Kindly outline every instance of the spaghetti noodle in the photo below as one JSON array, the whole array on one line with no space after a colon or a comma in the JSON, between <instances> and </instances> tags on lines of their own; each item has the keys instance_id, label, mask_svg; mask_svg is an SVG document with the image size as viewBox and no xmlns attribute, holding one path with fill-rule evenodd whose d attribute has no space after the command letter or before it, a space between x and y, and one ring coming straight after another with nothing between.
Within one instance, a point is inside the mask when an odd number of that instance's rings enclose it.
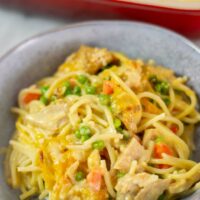
<instances>
[{"instance_id":1,"label":"spaghetti noodle","mask_svg":"<svg viewBox=\"0 0 200 200\"><path fill-rule=\"evenodd\" d=\"M197 99L194 91L187 86L185 77L176 77L172 70L156 65L152 62L145 63L141 60L133 60L117 52L109 52L108 50L82 46L78 51L69 56L53 76L45 78L33 85L21 91L19 95L19 107L11 109L18 115L15 132L8 148L5 166L8 183L14 188L21 190L20 200L29 199L36 196L40 199L59 200L79 200L83 199L94 200L114 199L121 200L174 200L195 191L200 188L200 165L194 161L189 160L190 155L194 149L193 136L195 124L200 121L200 115L197 109Z\"/></svg>"}]
</instances>

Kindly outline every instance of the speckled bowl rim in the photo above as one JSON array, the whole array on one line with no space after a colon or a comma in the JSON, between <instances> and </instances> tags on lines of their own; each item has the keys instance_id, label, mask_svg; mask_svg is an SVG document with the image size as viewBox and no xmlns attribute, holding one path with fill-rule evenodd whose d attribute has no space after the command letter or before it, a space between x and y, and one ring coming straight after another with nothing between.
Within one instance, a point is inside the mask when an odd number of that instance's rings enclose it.
<instances>
[{"instance_id":1,"label":"speckled bowl rim","mask_svg":"<svg viewBox=\"0 0 200 200\"><path fill-rule=\"evenodd\" d=\"M4 61L4 59L7 59L11 54L16 52L25 46L28 45L36 40L40 39L45 36L51 34L58 32L61 32L70 29L76 29L80 27L84 27L97 25L105 25L111 23L115 23L132 24L141 25L151 29L157 29L157 31L164 32L175 37L180 40L191 48L195 50L196 52L200 54L200 48L195 45L194 43L184 36L172 30L162 27L161 26L143 22L127 20L93 20L89 21L86 21L82 22L72 23L68 25L57 27L59 28L54 28L35 35L24 40L16 45L12 48L6 52L1 56L0 57L0 63Z\"/></svg>"},{"instance_id":2,"label":"speckled bowl rim","mask_svg":"<svg viewBox=\"0 0 200 200\"><path fill-rule=\"evenodd\" d=\"M86 27L104 25L111 25L116 24L129 26L127 25L135 25L155 31L172 37L174 41L179 41L179 42L184 44L187 48L189 48L194 51L193 54L195 54L200 57L200 49L189 40L183 36L180 35L172 31L162 27L149 24L141 22L117 20L110 20L106 21L104 20L100 20L98 21L90 21L78 23L76 23L64 26L47 31L40 34L38 34L30 38L25 40L17 45L13 48L1 56L0 59L0 70L3 69L1 65L1 63L4 63L4 61L9 60L9 57L21 51L22 50L23 52L23 48L27 48L32 43L36 42L46 36L51 36L49 35L61 32L64 32L71 29L78 29L82 27ZM187 198L187 200L189 200L190 198L191 197ZM200 197L199 195L198 198Z\"/></svg>"}]
</instances>

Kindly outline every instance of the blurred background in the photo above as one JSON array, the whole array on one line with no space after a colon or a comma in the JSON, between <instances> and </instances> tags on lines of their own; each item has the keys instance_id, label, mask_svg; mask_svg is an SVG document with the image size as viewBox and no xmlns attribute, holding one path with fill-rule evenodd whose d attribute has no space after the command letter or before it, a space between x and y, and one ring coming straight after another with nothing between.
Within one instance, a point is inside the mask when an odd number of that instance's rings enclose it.
<instances>
[{"instance_id":1,"label":"blurred background","mask_svg":"<svg viewBox=\"0 0 200 200\"><path fill-rule=\"evenodd\" d=\"M163 1L157 0L0 0L0 56L22 41L36 34L52 29L73 23L87 20L104 19L109 19L134 20L152 23L171 29L184 35L194 42L196 44L200 47L200 0L167 0Z\"/></svg>"}]
</instances>

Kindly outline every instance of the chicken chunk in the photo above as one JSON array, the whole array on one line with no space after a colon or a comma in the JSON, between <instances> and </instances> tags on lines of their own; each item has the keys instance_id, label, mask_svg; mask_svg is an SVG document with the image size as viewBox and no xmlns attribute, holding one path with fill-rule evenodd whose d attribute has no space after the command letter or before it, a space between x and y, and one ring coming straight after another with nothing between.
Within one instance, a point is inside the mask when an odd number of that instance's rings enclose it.
<instances>
[{"instance_id":1,"label":"chicken chunk","mask_svg":"<svg viewBox=\"0 0 200 200\"><path fill-rule=\"evenodd\" d=\"M142 67L144 64L142 60L137 59L133 60L128 58L122 54L117 52L114 52L114 54L120 61L120 66L122 67L118 67L117 70L116 70L119 76L126 84L126 85L134 91L138 90L139 89L141 84L142 72L143 68Z\"/></svg>"},{"instance_id":2,"label":"chicken chunk","mask_svg":"<svg viewBox=\"0 0 200 200\"><path fill-rule=\"evenodd\" d=\"M129 174L126 175L120 179L119 179L117 184L115 188L117 191L117 200L122 200L126 199L133 200L157 200L160 195L167 189L170 183L170 180L166 180L158 179L160 178L156 175L152 175L145 172L141 173L139 173L132 176ZM153 190L151 189L154 188Z\"/></svg>"},{"instance_id":3,"label":"chicken chunk","mask_svg":"<svg viewBox=\"0 0 200 200\"><path fill-rule=\"evenodd\" d=\"M150 185L158 180L158 176L157 175L153 175L143 172L142 173L134 174L136 175L132 176L129 174L126 175L120 179L119 179L117 184L115 188L119 193L125 193L129 192L134 193L132 192L136 193L140 190L139 189L148 185Z\"/></svg>"},{"instance_id":4,"label":"chicken chunk","mask_svg":"<svg viewBox=\"0 0 200 200\"><path fill-rule=\"evenodd\" d=\"M169 185L170 180L163 180L159 179L157 175L152 175L144 172L142 173L136 174L132 176L128 174L119 180L115 188L117 191L117 199L120 200L126 199L133 200L155 200L166 190ZM151 190L154 184L156 188L154 192L148 190Z\"/></svg>"},{"instance_id":5,"label":"chicken chunk","mask_svg":"<svg viewBox=\"0 0 200 200\"><path fill-rule=\"evenodd\" d=\"M114 167L116 169L125 171L129 170L131 163L134 160L138 160L145 155L146 152L143 146L134 138L133 137L131 141L125 149L121 154L117 160Z\"/></svg>"},{"instance_id":6,"label":"chicken chunk","mask_svg":"<svg viewBox=\"0 0 200 200\"><path fill-rule=\"evenodd\" d=\"M158 179L158 180L152 183L147 185L142 189L140 191L136 196L134 199L135 200L156 200L160 197L159 196L163 194L163 193L168 187L170 183L170 180L166 180Z\"/></svg>"},{"instance_id":7,"label":"chicken chunk","mask_svg":"<svg viewBox=\"0 0 200 200\"><path fill-rule=\"evenodd\" d=\"M126 85L132 89L133 89L137 88L136 89L140 86L141 82L141 73L140 71L135 69L136 68L126 68L125 72L124 72L126 76L126 82L125 80Z\"/></svg>"},{"instance_id":8,"label":"chicken chunk","mask_svg":"<svg viewBox=\"0 0 200 200\"><path fill-rule=\"evenodd\" d=\"M49 106L45 107L39 111L28 114L25 118L26 121L31 124L34 125L39 128L45 129L52 132L53 133L62 125L67 122L68 118L67 117L68 108L67 103L66 103L62 102L64 103L54 104L50 104Z\"/></svg>"},{"instance_id":9,"label":"chicken chunk","mask_svg":"<svg viewBox=\"0 0 200 200\"><path fill-rule=\"evenodd\" d=\"M82 70L88 73L93 74L97 73L100 69L106 66L111 63L115 63L116 59L114 55L106 49L104 48L100 49L98 48L94 48L86 46L81 46L79 50L75 53L68 57L65 63L60 68L60 70L63 70L65 68L71 68L69 69L73 71L76 70Z\"/></svg>"}]
</instances>

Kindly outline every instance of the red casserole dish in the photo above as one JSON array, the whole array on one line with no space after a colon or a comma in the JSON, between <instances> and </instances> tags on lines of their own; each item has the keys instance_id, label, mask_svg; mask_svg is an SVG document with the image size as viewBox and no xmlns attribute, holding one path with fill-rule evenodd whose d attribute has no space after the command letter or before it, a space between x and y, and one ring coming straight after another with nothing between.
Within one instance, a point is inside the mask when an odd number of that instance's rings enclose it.
<instances>
[{"instance_id":1,"label":"red casserole dish","mask_svg":"<svg viewBox=\"0 0 200 200\"><path fill-rule=\"evenodd\" d=\"M126 0L122 1L118 0L41 0L0 0L0 3L7 6L12 6L25 9L32 12L37 12L51 14L63 17L66 17L77 20L90 19L131 19L143 21L152 23L164 26L186 35L191 36L200 36L200 1L196 3L198 6L190 6L191 3L181 2L182 6L185 5L184 7L191 7L189 8L183 8L175 6L172 7L160 5L155 5L143 3L133 2Z\"/></svg>"}]
</instances>

